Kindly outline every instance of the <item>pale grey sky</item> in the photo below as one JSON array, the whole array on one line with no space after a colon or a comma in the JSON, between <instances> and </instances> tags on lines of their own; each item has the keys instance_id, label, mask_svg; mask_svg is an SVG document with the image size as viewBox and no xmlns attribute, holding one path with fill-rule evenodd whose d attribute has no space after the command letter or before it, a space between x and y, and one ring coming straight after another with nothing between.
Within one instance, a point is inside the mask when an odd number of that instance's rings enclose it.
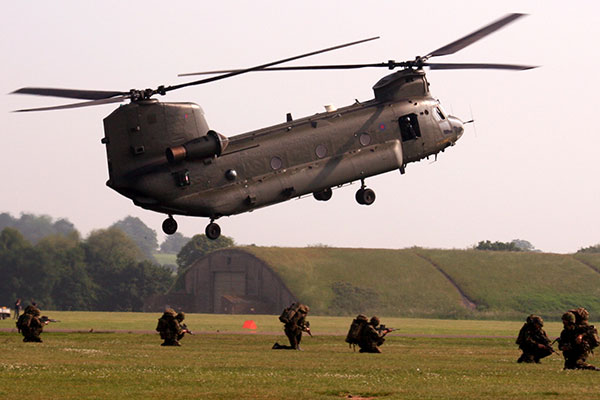
<instances>
[{"instance_id":1,"label":"pale grey sky","mask_svg":"<svg viewBox=\"0 0 600 400\"><path fill-rule=\"evenodd\" d=\"M366 180L378 197L372 207L359 206L354 199L357 184L334 191L332 201L319 203L310 197L219 220L223 233L243 244L298 246L318 243L343 247L403 248L415 245L442 248L465 248L483 240L526 239L543 251L566 253L600 242L600 187L596 152L600 145L600 130L595 122L600 65L597 41L600 37L600 3L591 0L567 4L563 1L439 1L417 2L391 1L219 1L113 1L92 2L62 1L2 2L0 32L1 70L0 123L0 174L2 185L0 212L46 214L70 219L84 235L93 229L106 227L129 214L140 218L159 233L163 215L141 209L108 188L102 121L116 106L21 114L10 110L65 103L60 99L6 94L24 85L107 90L124 90L185 82L176 73L251 66L379 34L380 40L305 59L297 64L382 62L389 59L408 60L430 52L512 11L531 14L456 54L435 60L441 62L496 62L541 65L539 69L522 72L490 71L428 71L432 94L441 101L447 111L465 120L476 118L476 133L469 124L461 140L437 159L408 165L405 176L396 171ZM320 72L256 73L174 92L161 99L168 101L190 101L202 105L211 128L229 137L283 121L289 111L297 118L322 111L325 104L341 106L373 98L372 87L388 70ZM207 219L179 217L180 232L188 236L203 232Z\"/></svg>"}]
</instances>

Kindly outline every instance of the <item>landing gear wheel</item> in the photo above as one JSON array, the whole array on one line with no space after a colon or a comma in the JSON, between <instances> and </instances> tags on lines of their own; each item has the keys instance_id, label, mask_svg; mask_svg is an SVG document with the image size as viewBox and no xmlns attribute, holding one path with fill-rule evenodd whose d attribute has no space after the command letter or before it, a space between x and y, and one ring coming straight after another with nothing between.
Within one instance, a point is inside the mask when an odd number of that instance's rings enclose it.
<instances>
[{"instance_id":1,"label":"landing gear wheel","mask_svg":"<svg viewBox=\"0 0 600 400\"><path fill-rule=\"evenodd\" d=\"M212 222L205 228L205 233L208 238L212 240L216 240L220 236L221 232L221 229L219 225L213 222Z\"/></svg>"},{"instance_id":2,"label":"landing gear wheel","mask_svg":"<svg viewBox=\"0 0 600 400\"><path fill-rule=\"evenodd\" d=\"M164 233L170 235L174 234L177 230L178 229L178 225L176 221L171 217L173 216L169 216L169 218L165 219L162 224L162 228Z\"/></svg>"},{"instance_id":3,"label":"landing gear wheel","mask_svg":"<svg viewBox=\"0 0 600 400\"><path fill-rule=\"evenodd\" d=\"M314 192L313 195L316 200L321 201L327 201L331 199L332 195L332 189L330 188L326 188L319 192Z\"/></svg>"},{"instance_id":4,"label":"landing gear wheel","mask_svg":"<svg viewBox=\"0 0 600 400\"><path fill-rule=\"evenodd\" d=\"M375 193L372 189L366 188L360 188L356 193L355 197L357 202L362 205L370 205L374 203L376 197Z\"/></svg>"}]
</instances>

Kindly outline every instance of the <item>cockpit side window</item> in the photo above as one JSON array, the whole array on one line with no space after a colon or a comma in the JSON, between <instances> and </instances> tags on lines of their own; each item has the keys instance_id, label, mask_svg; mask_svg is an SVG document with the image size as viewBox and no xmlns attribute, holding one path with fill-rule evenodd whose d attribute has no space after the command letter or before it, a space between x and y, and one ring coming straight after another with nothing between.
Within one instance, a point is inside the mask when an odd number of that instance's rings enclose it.
<instances>
[{"instance_id":1,"label":"cockpit side window","mask_svg":"<svg viewBox=\"0 0 600 400\"><path fill-rule=\"evenodd\" d=\"M398 121L402 139L402 141L414 140L418 137L421 137L421 134L419 126L417 114L412 113L400 117Z\"/></svg>"},{"instance_id":2,"label":"cockpit side window","mask_svg":"<svg viewBox=\"0 0 600 400\"><path fill-rule=\"evenodd\" d=\"M442 121L446 119L445 115L441 108L438 106L433 110L433 114L438 121Z\"/></svg>"}]
</instances>

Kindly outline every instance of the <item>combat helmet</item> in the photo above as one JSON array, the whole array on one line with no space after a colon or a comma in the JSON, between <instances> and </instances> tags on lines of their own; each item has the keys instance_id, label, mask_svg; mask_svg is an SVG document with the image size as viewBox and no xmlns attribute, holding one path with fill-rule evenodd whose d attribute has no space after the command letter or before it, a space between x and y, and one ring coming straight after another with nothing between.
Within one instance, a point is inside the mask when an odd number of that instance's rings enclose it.
<instances>
[{"instance_id":1,"label":"combat helmet","mask_svg":"<svg viewBox=\"0 0 600 400\"><path fill-rule=\"evenodd\" d=\"M569 312L573 313L575 315L577 324L587 323L587 322L589 318L589 313L584 307L580 307L578 308L569 310Z\"/></svg>"},{"instance_id":2,"label":"combat helmet","mask_svg":"<svg viewBox=\"0 0 600 400\"><path fill-rule=\"evenodd\" d=\"M185 318L185 313L183 312L179 312L175 317L175 319L179 321L180 322L182 322Z\"/></svg>"},{"instance_id":3,"label":"combat helmet","mask_svg":"<svg viewBox=\"0 0 600 400\"><path fill-rule=\"evenodd\" d=\"M370 324L376 327L377 326L380 324L380 319L376 316L372 316L370 320Z\"/></svg>"},{"instance_id":4,"label":"combat helmet","mask_svg":"<svg viewBox=\"0 0 600 400\"><path fill-rule=\"evenodd\" d=\"M39 316L41 315L41 311L37 307L32 305L29 305L25 308L24 313L26 314L30 314L35 316Z\"/></svg>"},{"instance_id":5,"label":"combat helmet","mask_svg":"<svg viewBox=\"0 0 600 400\"><path fill-rule=\"evenodd\" d=\"M177 313L171 308L166 308L164 312L163 317L176 317Z\"/></svg>"},{"instance_id":6,"label":"combat helmet","mask_svg":"<svg viewBox=\"0 0 600 400\"><path fill-rule=\"evenodd\" d=\"M298 311L304 314L308 314L310 310L310 307L306 305L303 304L299 304L298 307Z\"/></svg>"},{"instance_id":7,"label":"combat helmet","mask_svg":"<svg viewBox=\"0 0 600 400\"><path fill-rule=\"evenodd\" d=\"M576 319L575 314L574 314L571 312L567 312L563 314L561 318L563 321L571 324L575 324Z\"/></svg>"},{"instance_id":8,"label":"combat helmet","mask_svg":"<svg viewBox=\"0 0 600 400\"><path fill-rule=\"evenodd\" d=\"M532 314L527 317L527 321L525 321L529 324L536 324L540 326L543 326L543 320L541 317L534 314Z\"/></svg>"}]
</instances>

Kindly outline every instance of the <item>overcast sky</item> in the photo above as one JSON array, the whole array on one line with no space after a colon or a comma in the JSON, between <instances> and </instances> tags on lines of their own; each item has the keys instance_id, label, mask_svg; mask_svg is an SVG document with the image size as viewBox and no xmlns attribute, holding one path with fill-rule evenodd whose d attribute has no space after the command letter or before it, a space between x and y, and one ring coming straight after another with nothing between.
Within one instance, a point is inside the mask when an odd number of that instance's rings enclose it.
<instances>
[{"instance_id":1,"label":"overcast sky","mask_svg":"<svg viewBox=\"0 0 600 400\"><path fill-rule=\"evenodd\" d=\"M424 55L513 11L531 14L454 55L437 58L438 62L494 62L542 65L539 69L522 72L498 71L428 71L432 95L440 100L448 112L464 120L475 119L456 146L434 159L408 165L405 176L395 171L366 180L378 196L372 207L359 206L353 199L358 183L334 191L330 202L318 202L309 197L218 220L223 232L241 244L300 246L319 244L344 247L397 248L416 246L443 248L467 248L481 240L504 241L523 238L545 252L568 253L600 242L600 184L597 152L600 147L597 95L600 88L600 2L518 1L489 2L471 1L351 1L133 1L2 1L0 32L1 55L0 136L0 210L18 217L23 212L69 218L84 235L132 214L159 232L164 215L138 208L105 185L108 178L101 120L117 107L113 105L38 113L10 113L15 109L62 104L62 99L7 94L25 85L108 90L154 87L185 82L175 75L182 72L251 66L379 34L379 40L302 60L295 63L355 63L409 60ZM345 105L373 98L372 86L389 71L376 69L329 72L255 73L170 93L163 101L192 101L202 106L211 129L231 136L282 122L289 111L297 118L323 111L323 104ZM187 236L203 233L208 219L178 216L180 232Z\"/></svg>"}]
</instances>

